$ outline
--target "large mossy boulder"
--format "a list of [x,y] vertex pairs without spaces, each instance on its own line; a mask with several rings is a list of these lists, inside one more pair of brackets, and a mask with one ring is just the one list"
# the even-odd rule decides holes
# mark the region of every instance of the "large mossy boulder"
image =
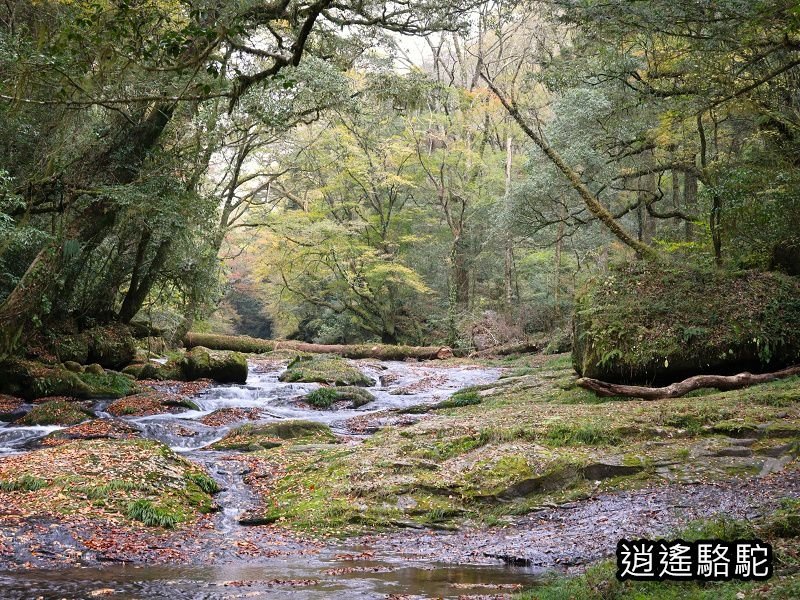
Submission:
[[728,374],[743,371],[768,371],[800,362],[800,279],[778,273],[747,271],[731,271],[709,268],[665,267],[661,265],[633,265],[613,270],[605,276],[590,280],[577,294],[574,327],[573,364],[580,375],[612,382],[648,384],[669,382],[704,373]]
[[280,381],[287,382],[322,383],[339,386],[373,386],[375,382],[359,370],[340,357],[331,355],[313,355],[309,356],[298,356],[288,365],[286,370],[279,377]]
[[50,334],[49,339],[45,344],[49,351],[60,362],[73,362],[83,365],[96,362],[105,368],[118,369],[130,363],[136,355],[136,341],[132,335],[129,327],[121,324],[112,324],[97,327],[77,333],[63,332],[57,332]]
[[206,378],[222,383],[245,383],[248,375],[248,368],[245,356],[239,352],[221,351],[215,351],[199,346],[188,351],[180,361],[180,367],[184,379],[190,381]]
[[60,365],[50,365],[24,360],[16,360],[0,363],[0,393],[5,393],[31,400],[51,396],[65,396],[86,399],[123,397],[134,392],[135,384],[128,376],[113,371],[91,372],[73,372]]

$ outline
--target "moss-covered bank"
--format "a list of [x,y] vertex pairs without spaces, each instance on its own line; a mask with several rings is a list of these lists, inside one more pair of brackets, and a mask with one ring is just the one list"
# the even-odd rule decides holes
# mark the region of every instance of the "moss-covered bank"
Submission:
[[522,367],[499,382],[473,388],[431,407],[416,423],[384,428],[360,444],[312,445],[301,452],[280,448],[262,450],[253,444],[251,457],[270,478],[252,480],[262,497],[266,516],[278,515],[291,527],[332,535],[392,527],[396,523],[450,527],[470,519],[493,524],[508,515],[524,513],[545,504],[573,499],[601,491],[685,481],[723,480],[787,467],[787,460],[800,453],[800,378],[792,378],[737,391],[697,393],[689,397],[660,402],[600,398],[576,386],[568,355],[552,357],[523,357],[512,363]]
[[198,515],[215,509],[211,495],[218,490],[216,483],[201,469],[158,442],[138,439],[122,440],[103,439],[70,441],[60,445],[0,459],[0,503],[9,510],[40,517],[61,517],[75,515],[112,522],[137,522],[147,526],[170,527],[196,519]]
[[800,361],[800,279],[776,273],[678,267],[663,268],[637,264],[614,269],[605,276],[589,280],[577,294],[573,354],[574,366],[581,375],[607,381],[645,383],[675,381],[695,374],[708,373],[724,374],[746,370],[770,370]]
[[14,360],[0,363],[0,392],[31,400],[51,396],[65,396],[83,399],[106,398],[119,398],[135,392],[135,383],[129,376],[113,371],[106,371],[97,365],[70,371],[66,365],[49,365],[27,360]]

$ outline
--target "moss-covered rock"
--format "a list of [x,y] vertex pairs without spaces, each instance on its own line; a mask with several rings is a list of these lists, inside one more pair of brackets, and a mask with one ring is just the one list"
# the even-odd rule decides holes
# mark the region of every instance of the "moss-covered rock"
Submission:
[[222,383],[246,383],[248,368],[245,356],[239,352],[219,351],[214,351],[198,346],[187,352],[180,362],[181,371],[184,379],[191,381],[198,379],[207,378]]
[[313,355],[309,356],[298,356],[289,364],[286,370],[280,375],[279,380],[286,382],[314,382],[340,386],[372,386],[375,382],[359,370],[340,357],[329,355]]
[[97,363],[105,368],[118,369],[128,364],[134,359],[136,351],[135,340],[127,326],[120,324],[110,324],[79,332],[72,331],[60,332],[54,332],[48,335],[42,345],[48,350],[45,354],[53,354],[58,361],[76,363],[83,365],[90,363]]
[[317,408],[326,409],[340,403],[347,403],[347,407],[352,409],[361,407],[376,399],[370,392],[362,388],[353,386],[345,386],[343,387],[322,387],[307,394],[303,399],[307,403]]
[[93,417],[93,414],[78,403],[59,400],[52,400],[36,406],[24,416],[16,421],[15,424],[28,426],[43,425],[59,425],[66,426],[78,424]]
[[335,437],[328,426],[318,422],[303,420],[286,420],[262,425],[246,424],[231,430],[222,439],[210,446],[217,450],[230,450],[255,451],[279,446],[285,441],[297,442],[298,441],[331,442],[335,441]]
[[601,278],[589,281],[577,295],[573,355],[574,368],[582,375],[614,382],[650,383],[672,381],[700,373],[730,373],[745,370],[770,370],[798,362],[800,358],[800,279],[775,273],[634,265],[618,269]]
[[182,395],[150,390],[142,393],[119,399],[106,406],[106,412],[115,416],[143,416],[173,412],[179,412],[186,409],[191,410],[196,410],[200,408],[190,399]]
[[98,398],[118,398],[134,392],[135,385],[131,379],[122,374],[110,371],[88,372],[72,372],[60,366],[46,365],[31,361],[17,360],[0,364],[0,393],[6,393],[31,400],[51,396],[66,396],[85,399]]

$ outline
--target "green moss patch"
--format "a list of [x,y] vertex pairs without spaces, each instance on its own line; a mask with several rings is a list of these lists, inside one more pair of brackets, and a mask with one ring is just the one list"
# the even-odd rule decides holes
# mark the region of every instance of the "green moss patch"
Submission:
[[211,449],[222,450],[229,450],[252,451],[274,448],[281,445],[284,441],[328,443],[335,441],[335,437],[328,426],[317,422],[302,420],[286,420],[262,425],[246,424],[231,430],[220,440],[211,445]]
[[375,397],[368,391],[358,387],[352,386],[346,386],[342,387],[322,387],[307,394],[303,399],[307,403],[316,408],[325,409],[330,408],[335,404],[344,402],[349,403],[348,408],[358,408],[374,401]]

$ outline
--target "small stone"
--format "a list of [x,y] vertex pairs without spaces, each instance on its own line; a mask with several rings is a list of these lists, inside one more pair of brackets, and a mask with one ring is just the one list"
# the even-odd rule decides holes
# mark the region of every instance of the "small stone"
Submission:
[[397,507],[402,510],[407,510],[416,508],[418,504],[414,498],[406,495],[398,497],[397,502]]

